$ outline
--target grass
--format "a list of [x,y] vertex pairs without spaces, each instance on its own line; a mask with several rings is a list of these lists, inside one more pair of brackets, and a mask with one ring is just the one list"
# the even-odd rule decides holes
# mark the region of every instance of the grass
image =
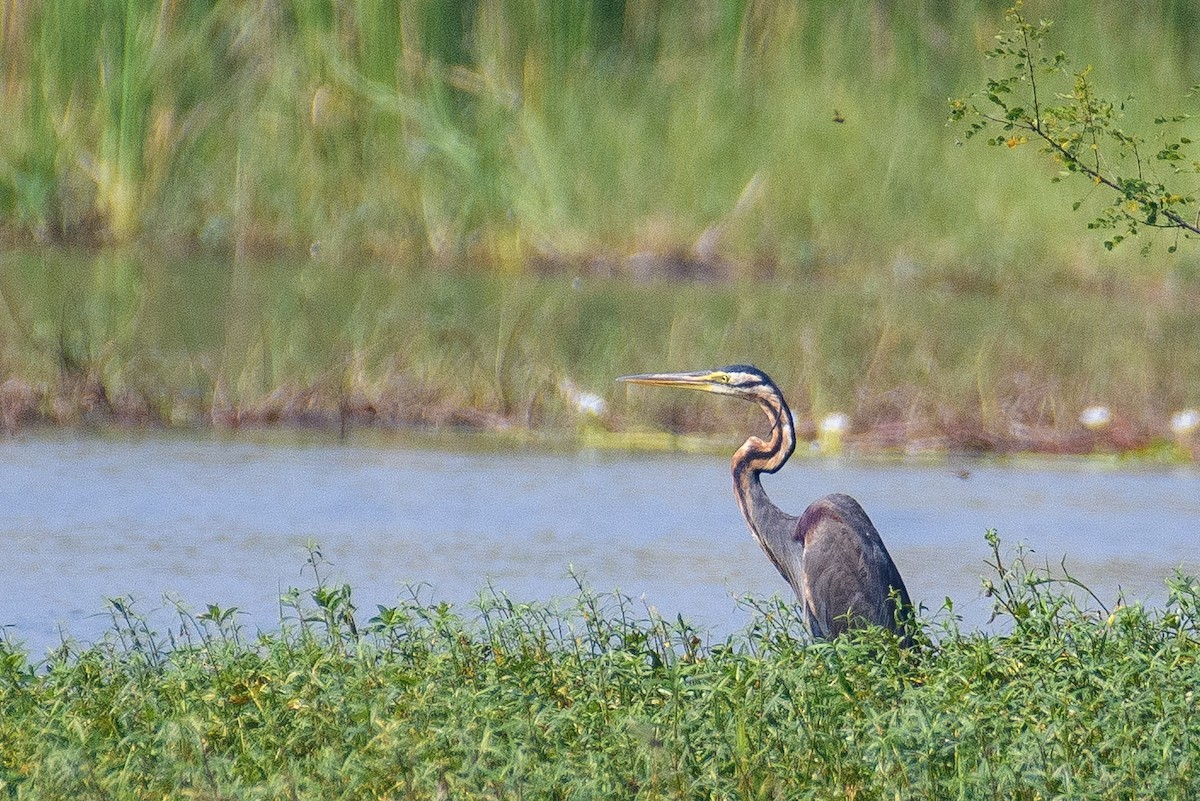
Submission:
[[[903,276],[864,286],[852,278],[814,282],[639,282],[621,278],[521,277],[482,271],[425,270],[312,259],[260,263],[160,258],[108,252],[97,256],[43,249],[0,256],[0,410],[9,432],[36,424],[231,427],[284,424],[324,426],[463,426],[562,437],[583,428],[591,435],[652,430],[732,436],[759,422],[749,406],[669,393],[627,392],[613,380],[629,372],[755,361],[780,381],[806,437],[827,413],[850,415],[849,444],[863,448],[1146,452],[1180,458],[1196,453],[1196,435],[1170,431],[1171,416],[1200,402],[1199,332],[1192,290],[1164,296],[1152,284],[1125,283],[1117,294],[1066,288],[1051,295],[1022,285],[965,289]],[[1094,403],[1111,407],[1114,422],[1102,432],[1087,431],[1079,421],[1081,411]],[[578,392],[595,393],[605,404],[598,414],[581,409]]]
[[[946,122],[947,98],[982,87],[989,68],[980,57],[1003,22],[1000,4],[918,2],[899,15],[866,0],[807,9],[781,2],[411,2],[151,3],[146,0],[0,4],[0,77],[7,122],[0,130],[0,237],[7,246],[0,262],[0,423],[7,432],[35,424],[261,425],[457,425],[525,431],[742,430],[745,411],[694,400],[616,396],[611,377],[631,371],[753,361],[772,372],[792,399],[807,434],[830,411],[852,416],[851,442],[867,447],[1142,451],[1170,457],[1196,456],[1196,434],[1172,435],[1170,417],[1200,404],[1195,308],[1200,272],[1195,250],[1104,253],[1085,225],[1101,201],[1048,175],[1034,153],[966,144]],[[1129,126],[1188,107],[1179,90],[1200,83],[1200,17],[1186,1],[1147,6],[1048,0],[1026,11],[1059,20],[1047,46],[1065,48],[1108,96],[1125,97]],[[1079,412],[1093,403],[1113,407],[1114,424],[1098,434],[1080,427]],[[597,419],[579,415],[571,388],[600,395],[609,410]],[[1075,199],[1085,202],[1077,217],[1061,216]],[[60,245],[100,246],[84,256]]]
[[[566,2],[365,0],[335,5],[307,0],[254,5],[73,0],[3,5],[0,69],[7,121],[0,135],[0,229],[12,241],[196,245],[229,256],[307,252],[309,248],[408,265],[471,262],[502,271],[708,272],[741,278],[851,274],[860,281],[898,269],[965,283],[1017,280],[1093,282],[1098,275],[1151,273],[1162,279],[1197,274],[1194,252],[1145,261],[1132,252],[1095,256],[1087,187],[1054,186],[1035,156],[956,144],[962,133],[946,126],[947,98],[981,88],[988,72],[981,55],[1002,23],[1002,4],[918,2],[900,15],[867,0],[809,8],[775,2]],[[1094,66],[1096,84],[1114,98],[1131,94],[1130,123],[1189,107],[1183,93],[1200,79],[1196,42],[1200,16],[1183,0],[1129,9],[1125,3],[1045,0],[1027,11],[1059,20],[1051,44]],[[1077,219],[1061,214],[1077,198],[1086,201]]]
[[350,588],[323,582],[319,554],[314,554],[315,588],[284,594],[278,631],[251,633],[238,626],[236,609],[180,610],[179,625],[156,633],[119,602],[112,602],[113,628],[104,641],[86,648],[69,642],[36,664],[13,643],[0,644],[0,792],[10,798],[490,798],[494,797],[615,798],[780,797],[794,798],[987,797],[1188,798],[1200,790],[1194,689],[1200,677],[1200,584],[1182,575],[1168,580],[1170,599],[1163,609],[1099,606],[1068,576],[1027,568],[1022,555],[1003,560],[995,535],[989,535],[995,557],[990,584],[1005,634],[958,631],[951,609],[921,623],[920,645],[906,651],[881,629],[826,643],[808,643],[790,604],[746,599],[756,612],[748,629],[721,642],[703,642],[684,620],[672,622],[638,611],[629,598],[581,592],[548,606],[522,604],[489,590],[470,611],[408,599],[369,616],[355,611]]

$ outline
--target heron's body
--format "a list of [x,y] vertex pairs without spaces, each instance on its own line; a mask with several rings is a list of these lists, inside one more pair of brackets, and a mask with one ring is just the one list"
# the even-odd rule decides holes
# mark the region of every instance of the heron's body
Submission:
[[733,455],[732,468],[735,497],[753,537],[792,588],[802,606],[806,625],[814,637],[834,638],[850,627],[875,624],[904,635],[902,624],[912,605],[901,577],[871,520],[856,500],[846,494],[829,494],[815,501],[799,517],[784,512],[770,500],[761,484],[760,474],[777,472],[786,462],[796,446],[792,416],[780,390],[768,376],[750,365],[736,365],[713,371],[635,375],[619,379],[635,383],[697,389],[740,397],[758,403],[772,423],[768,440],[752,435]]

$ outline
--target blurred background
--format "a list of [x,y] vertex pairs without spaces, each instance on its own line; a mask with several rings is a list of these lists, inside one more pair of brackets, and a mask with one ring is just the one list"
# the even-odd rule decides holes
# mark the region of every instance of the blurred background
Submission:
[[[802,443],[803,464],[776,475],[770,489],[791,512],[827,491],[850,490],[870,509],[917,601],[933,614],[949,596],[968,625],[984,625],[991,603],[977,596],[988,526],[1078,574],[1106,598],[1162,599],[1164,577],[1198,565],[1196,465],[1200,442],[1200,244],[1154,231],[1109,251],[1088,224],[1111,198],[1086,181],[1055,181],[1057,166],[1030,144],[993,148],[948,121],[950,100],[980,91],[1001,67],[983,56],[1005,23],[1005,2],[700,0],[392,0],[338,1],[0,0],[0,473],[0,540],[8,544],[0,627],[40,649],[65,636],[101,636],[103,597],[183,597],[247,609],[253,624],[268,626],[312,539],[366,600],[393,599],[407,581],[460,603],[493,578],[525,599],[571,589],[567,567],[722,633],[745,621],[729,596],[787,590],[747,537],[728,491],[728,453],[764,420],[751,404],[616,385],[619,375],[753,362],[774,376],[793,406]],[[1200,5],[1190,1],[1029,0],[1027,17],[1055,19],[1046,47],[1065,51],[1123,111],[1121,126],[1153,133],[1155,117],[1196,112],[1200,69]],[[1172,137],[1200,138],[1200,123],[1188,118],[1169,125]],[[1087,454],[1067,463],[1010,454]],[[1046,77],[1044,93],[1071,91]]]
[[[618,395],[614,375],[752,361],[776,376],[810,437],[829,415],[845,415],[845,443],[863,448],[1115,451],[1194,458],[1194,409],[1200,402],[1200,251],[1189,241],[1142,256],[1136,243],[1106,252],[1086,225],[1102,198],[1085,182],[1051,183],[1056,168],[1033,147],[991,148],[948,123],[948,99],[978,91],[995,68],[982,57],[1003,25],[1006,2],[778,2],[771,0],[224,2],[5,0],[0,7],[0,296],[0,408],[5,429],[95,421],[192,427],[275,424],[468,426],[485,429],[721,432],[745,426],[743,410],[690,398]],[[1064,49],[1109,97],[1123,99],[1130,129],[1197,106],[1189,88],[1200,83],[1200,9],[1193,3],[1044,0],[1026,5],[1027,16],[1055,19],[1048,47]]]

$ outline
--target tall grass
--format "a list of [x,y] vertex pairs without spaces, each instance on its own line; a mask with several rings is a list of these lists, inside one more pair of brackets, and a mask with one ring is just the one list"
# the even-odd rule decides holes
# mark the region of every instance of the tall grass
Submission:
[[[956,144],[956,132],[944,126],[947,97],[980,87],[986,71],[980,55],[1001,23],[1002,3],[917,3],[899,10],[874,2],[803,5],[745,0],[528,3],[505,0],[222,3],[151,3],[146,0],[54,3],[5,3],[1,60],[6,123],[0,135],[0,224],[10,235],[48,240],[198,242],[239,254],[278,248],[365,252],[393,260],[475,261],[512,270],[538,263],[585,270],[632,269],[622,260],[641,252],[696,259],[743,276],[818,271],[915,270],[985,285],[1003,277],[1060,276],[1077,282],[1122,267],[1167,276],[1196,268],[1193,254],[1148,263],[1128,254],[1099,258],[1083,225],[1061,215],[1080,191],[1049,185],[1037,161]],[[1199,82],[1197,12],[1184,1],[1149,6],[1045,0],[1029,12],[1058,19],[1058,44],[1095,68],[1096,81],[1114,95],[1135,94],[1134,117],[1180,108],[1180,90]],[[676,261],[650,261],[659,273]]]
[[920,644],[907,651],[888,633],[875,629],[829,643],[809,643],[790,605],[746,599],[756,612],[747,630],[722,641],[706,641],[683,621],[666,621],[625,598],[588,591],[546,606],[521,603],[490,591],[469,611],[412,598],[367,613],[355,610],[350,587],[326,583],[284,593],[279,630],[253,633],[239,626],[236,609],[180,610],[179,626],[157,633],[121,601],[111,601],[113,627],[105,641],[87,648],[68,642],[37,663],[10,641],[0,644],[0,791],[11,797],[433,798],[552,797],[661,798],[730,797],[844,798],[849,797],[1188,798],[1200,789],[1195,753],[1200,727],[1192,694],[1200,677],[1200,585],[1186,576],[1169,579],[1170,599],[1162,610],[1081,602],[1072,579],[1002,558],[993,538],[993,595],[1006,633],[961,632],[945,609],[938,624],[923,620]]
[[[853,279],[709,284],[520,276],[365,265],[352,270],[323,258],[265,263],[162,260],[107,253],[96,258],[46,250],[0,257],[0,411],[9,430],[33,423],[128,422],[141,425],[454,425],[562,435],[580,426],[621,431],[741,432],[758,421],[748,406],[668,393],[628,393],[612,379],[632,371],[699,368],[752,360],[778,379],[806,436],[832,411],[851,415],[849,441],[865,447],[1153,451],[1165,455],[1195,454],[1200,432],[1172,434],[1170,417],[1200,402],[1200,332],[1193,292],[1174,297],[1126,287],[1120,303],[1104,294],[1065,288],[1053,294],[1017,287],[971,291],[938,286],[922,289],[909,278],[863,286]],[[1079,422],[1080,412],[1094,403],[1111,407],[1114,422],[1102,432],[1087,431]],[[604,410],[580,408],[579,392],[598,394]]]

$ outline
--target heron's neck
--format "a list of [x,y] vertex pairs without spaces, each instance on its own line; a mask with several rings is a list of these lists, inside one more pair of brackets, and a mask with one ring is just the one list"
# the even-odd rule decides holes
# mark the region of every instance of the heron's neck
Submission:
[[761,473],[774,473],[785,464],[795,448],[795,435],[791,412],[781,397],[771,396],[759,401],[772,425],[768,441],[752,435],[735,453],[732,460],[732,469],[736,499],[754,537],[772,559],[776,561],[767,542],[767,533],[780,530],[780,526],[796,518],[784,512],[771,501],[761,484],[760,477]]

